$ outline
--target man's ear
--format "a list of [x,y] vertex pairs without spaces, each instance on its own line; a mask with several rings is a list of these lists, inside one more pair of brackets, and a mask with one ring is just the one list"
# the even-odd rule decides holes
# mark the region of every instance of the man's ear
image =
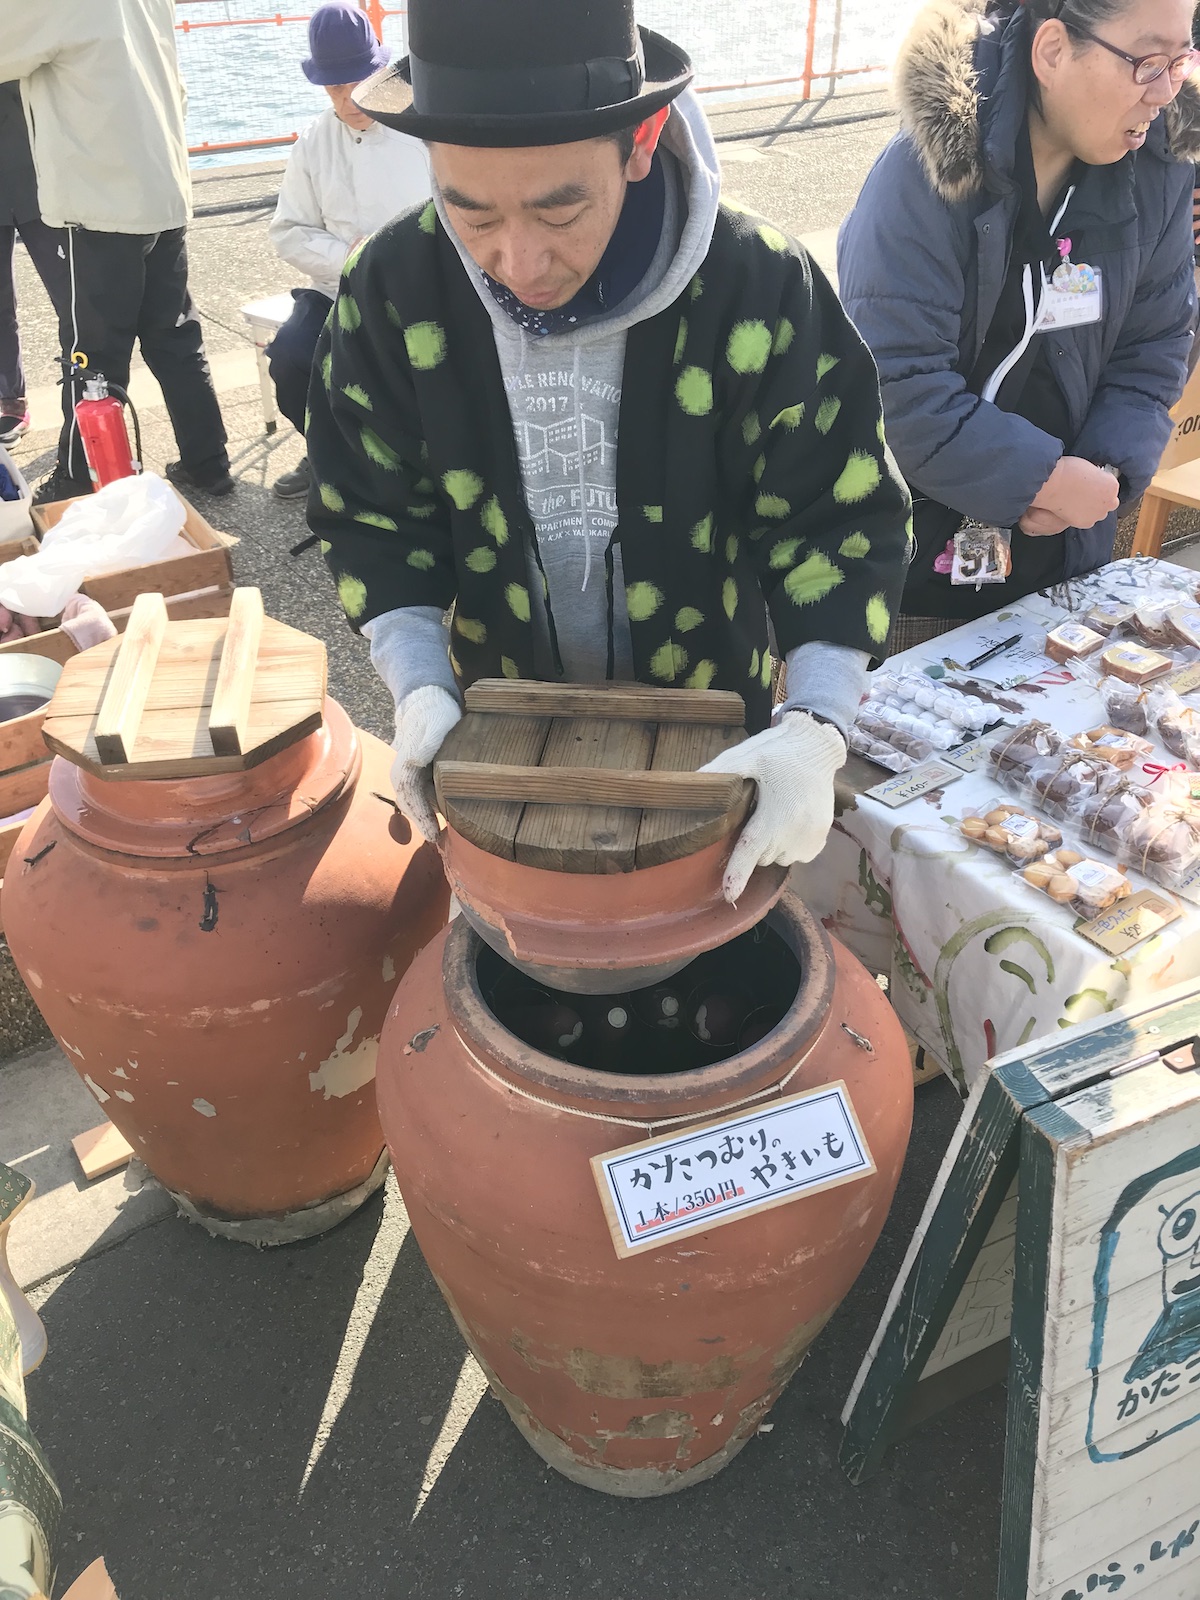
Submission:
[[637,127],[634,134],[634,149],[626,168],[626,175],[630,182],[642,181],[648,174],[664,128],[670,113],[670,106],[661,109]]

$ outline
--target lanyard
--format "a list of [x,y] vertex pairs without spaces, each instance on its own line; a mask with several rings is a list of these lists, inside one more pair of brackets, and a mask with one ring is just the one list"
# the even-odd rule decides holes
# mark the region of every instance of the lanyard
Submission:
[[[1022,339],[1010,354],[1001,362],[982,388],[981,399],[994,403],[1005,380],[1026,352],[1036,332],[1044,300],[1049,284],[1043,263],[1039,262],[1040,289],[1036,305],[1034,301],[1032,267],[1028,264],[1023,268],[1022,285],[1026,316],[1026,328]],[[1069,189],[1050,226],[1050,234],[1055,235],[1076,190],[1073,184]]]

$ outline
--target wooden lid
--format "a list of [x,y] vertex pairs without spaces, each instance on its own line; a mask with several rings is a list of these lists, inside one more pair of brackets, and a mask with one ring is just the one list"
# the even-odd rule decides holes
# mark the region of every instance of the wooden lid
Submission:
[[659,689],[638,684],[562,685],[501,679],[479,681],[466,692],[464,719],[450,732],[433,767],[438,804],[450,827],[484,851],[524,865],[563,872],[604,873],[654,866],[695,853],[738,827],[749,809],[754,785],[735,775],[699,774],[697,769],[746,737],[742,697],[728,692]]
[[49,749],[100,777],[121,780],[193,778],[247,770],[321,727],[326,684],[326,652],[323,643],[264,615],[260,590],[244,587],[234,592],[228,618],[170,622],[161,593],[138,595],[125,633],[68,660],[48,709],[42,733]]

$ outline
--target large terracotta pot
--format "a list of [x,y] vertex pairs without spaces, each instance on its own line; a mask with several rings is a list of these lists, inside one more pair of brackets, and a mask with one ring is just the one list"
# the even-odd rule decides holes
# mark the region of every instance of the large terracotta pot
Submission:
[[26,824],[3,882],[4,925],[18,968],[67,1057],[147,1166],[189,1213],[216,1232],[262,1244],[309,1236],[339,1221],[381,1183],[386,1166],[373,1089],[378,1035],[398,978],[447,919],[448,893],[436,851],[415,839],[389,799],[387,746],[356,731],[338,704],[327,700],[324,726],[250,771],[180,780],[106,782],[56,757],[48,797]]
[[[717,1473],[749,1439],[862,1267],[883,1225],[900,1173],[912,1117],[911,1071],[901,1026],[866,971],[788,894],[767,921],[799,960],[798,990],[781,1024],[751,1049],[720,1062],[672,1075],[634,1077],[590,1070],[538,1053],[504,1030],[488,1010],[478,976],[483,943],[462,917],[423,953],[398,991],[381,1038],[378,1087],[381,1120],[416,1237],[465,1338],[520,1431],[544,1460],[577,1482],[618,1495],[645,1497],[672,1492]],[[786,1095],[844,1079],[877,1169],[874,1174],[619,1260],[590,1168],[592,1156],[630,1144],[666,1119],[706,1120],[779,1085],[800,1062]]]

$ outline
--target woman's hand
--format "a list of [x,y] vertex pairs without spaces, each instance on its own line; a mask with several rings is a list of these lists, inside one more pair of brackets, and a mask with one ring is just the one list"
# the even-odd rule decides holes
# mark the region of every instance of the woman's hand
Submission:
[[1053,512],[1041,509],[1035,506],[1029,509],[1019,522],[1019,526],[1026,535],[1037,537],[1054,536],[1062,533],[1069,524]]
[[1049,527],[1025,528],[1026,532],[1060,531],[1067,526],[1084,530],[1093,527],[1117,509],[1120,495],[1119,482],[1115,475],[1080,458],[1063,456],[1026,514],[1050,512],[1060,519],[1060,526],[1052,531]]

